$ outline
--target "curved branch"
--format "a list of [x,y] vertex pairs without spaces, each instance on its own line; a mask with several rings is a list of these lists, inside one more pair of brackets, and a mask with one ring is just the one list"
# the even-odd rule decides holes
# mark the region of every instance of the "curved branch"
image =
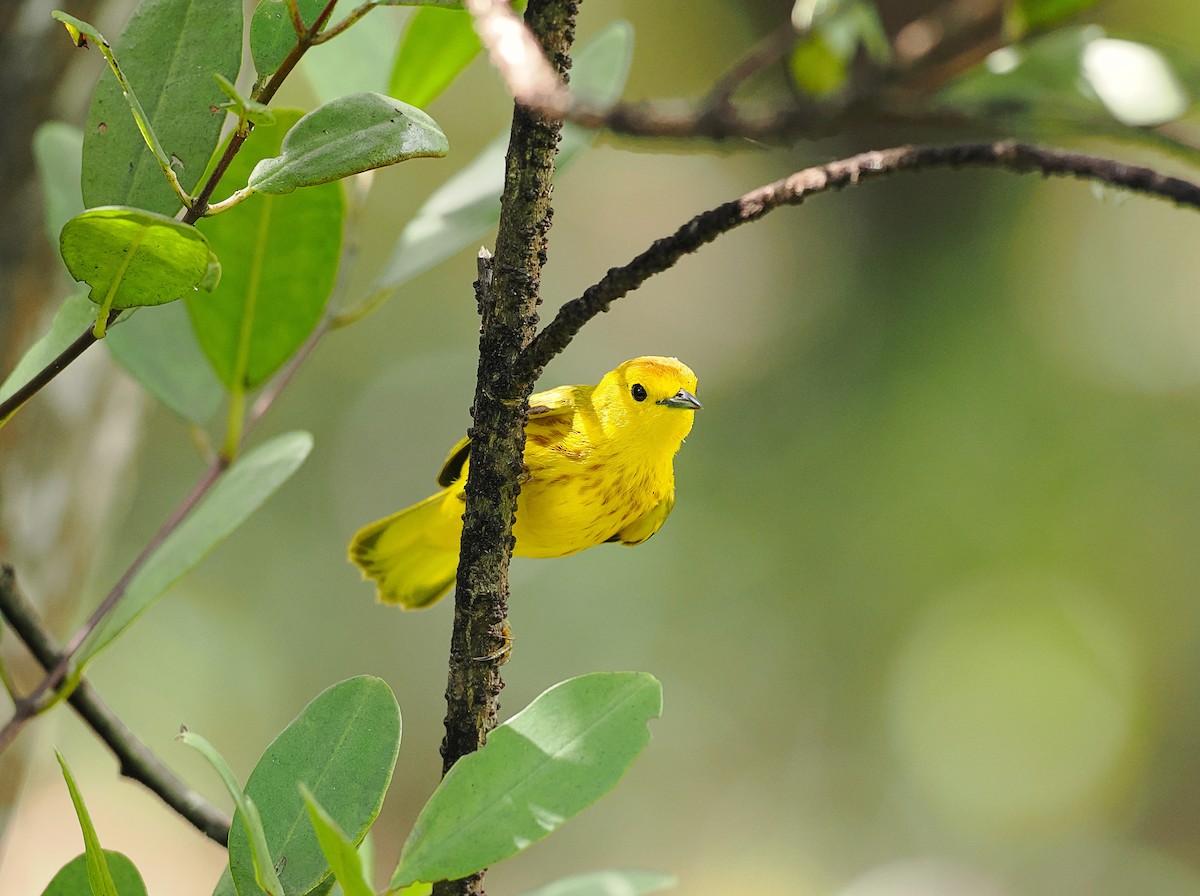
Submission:
[[901,172],[943,167],[993,167],[1021,174],[1030,173],[1087,180],[1200,210],[1200,184],[1109,159],[1008,141],[1004,142],[922,147],[906,146],[864,153],[797,172],[698,215],[669,236],[659,239],[625,266],[610,269],[603,279],[561,307],[554,319],[540,332],[520,356],[517,377],[537,376],[552,358],[563,350],[585,323],[651,277],[672,267],[681,257],[741,225],[756,220],[778,207],[802,204],[808,197]]

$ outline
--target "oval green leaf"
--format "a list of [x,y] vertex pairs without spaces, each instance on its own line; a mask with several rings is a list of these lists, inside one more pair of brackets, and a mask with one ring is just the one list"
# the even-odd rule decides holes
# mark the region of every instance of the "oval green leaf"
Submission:
[[[325,184],[284,196],[254,195],[224,213],[201,221],[199,226],[223,261],[222,282],[211,294],[191,296],[186,303],[199,344],[221,380],[230,389],[253,389],[265,381],[287,361],[317,325],[335,282],[340,254],[345,209],[342,190],[338,184]],[[243,182],[259,159],[278,153],[284,135],[303,115],[297,110],[276,110],[274,125],[256,127],[231,165],[227,177],[233,182]]]
[[[88,876],[87,854],[80,854],[61,868],[43,891],[41,896],[90,896],[91,892]],[[120,896],[146,896],[147,892],[142,878],[136,867],[128,857],[116,851],[104,850],[103,855]]]
[[193,567],[273,494],[299,467],[312,449],[312,436],[305,432],[292,432],[276,437],[243,456],[228,470],[195,509],[159,546],[129,583],[123,598],[80,647],[76,669],[80,670],[113,640],[185,573]]
[[643,896],[676,886],[677,881],[672,875],[642,870],[610,870],[583,873],[564,878],[523,894],[523,896]]
[[[224,114],[218,105],[224,100],[213,73],[235,82],[240,64],[242,40],[242,0],[142,0],[113,47],[124,73],[146,113],[162,147],[173,159],[176,173],[185,189],[192,191],[200,179],[219,140]],[[84,133],[82,192],[86,206],[125,205],[173,215],[181,205],[140,133],[116,77],[106,69],[94,93]]]
[[342,97],[320,107],[302,118],[284,138],[280,156],[259,161],[247,182],[256,192],[276,194],[288,193],[300,187],[324,183],[364,171],[397,163],[411,158],[444,156],[448,151],[448,140],[435,121],[420,109],[377,93],[365,92]]
[[[386,683],[376,677],[360,676],[336,684],[317,696],[265,751],[244,788],[259,808],[269,850],[279,868],[279,877],[287,896],[309,893],[330,876],[330,868],[311,824],[299,784],[305,785],[333,823],[355,844],[359,843],[378,814],[391,778],[399,748],[401,725],[398,705]],[[254,892],[254,873],[250,841],[235,817],[229,840],[229,862],[233,880],[241,894]]]
[[463,878],[516,854],[542,838],[611,790],[649,741],[648,721],[661,715],[662,693],[660,682],[647,673],[620,672],[585,675],[553,686],[517,715],[491,732],[484,748],[456,762],[422,810],[404,847],[390,886],[394,889],[417,882]]
[[110,310],[162,304],[180,299],[196,290],[208,275],[213,256],[206,239],[194,228],[157,213],[119,206],[93,208],[73,218],[64,226],[59,239],[61,255],[71,275],[91,287],[90,299],[101,307],[101,317]]

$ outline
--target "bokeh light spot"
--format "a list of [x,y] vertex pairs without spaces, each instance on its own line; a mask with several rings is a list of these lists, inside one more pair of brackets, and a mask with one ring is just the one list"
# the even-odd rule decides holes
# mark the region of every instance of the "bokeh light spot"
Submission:
[[1131,645],[1119,622],[1096,596],[1075,582],[1029,575],[979,582],[934,604],[908,635],[892,675],[890,724],[896,758],[919,796],[955,821],[1017,833],[1058,827],[1104,803],[1119,783],[1136,736],[1138,702]]

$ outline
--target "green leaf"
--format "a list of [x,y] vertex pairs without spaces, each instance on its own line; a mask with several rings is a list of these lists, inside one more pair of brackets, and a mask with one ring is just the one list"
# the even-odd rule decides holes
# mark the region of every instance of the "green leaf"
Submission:
[[110,329],[104,342],[112,355],[152,395],[180,417],[199,424],[208,422],[219,408],[225,392],[197,341],[187,310],[181,302],[131,315]]
[[[177,162],[173,165],[185,190],[193,190],[217,144],[224,116],[218,107],[223,98],[212,74],[235,81],[240,63],[242,23],[241,0],[142,0],[115,46],[121,65],[165,151]],[[106,70],[95,90],[84,133],[83,164],[83,193],[85,206],[126,205],[172,215],[181,207],[179,199],[171,189],[135,123],[115,76]]]
[[390,887],[394,888],[418,881],[435,881],[465,877],[513,855],[542,838],[611,790],[650,740],[646,722],[662,713],[662,686],[650,674],[624,672],[585,675],[553,686],[517,715],[491,732],[484,748],[457,761],[422,810],[404,847]]
[[[267,380],[294,353],[317,325],[335,282],[340,254],[345,207],[342,189],[336,184],[325,184],[284,196],[254,195],[222,214],[201,220],[199,226],[223,261],[222,282],[211,295],[193,295],[186,303],[196,336],[219,379],[230,389],[254,388]],[[229,182],[244,182],[259,159],[277,154],[285,133],[303,114],[296,110],[275,110],[275,125],[256,127],[228,169]]]
[[[92,891],[88,876],[88,855],[83,853],[73,859],[61,868],[42,892],[41,896],[90,896]],[[131,860],[120,852],[103,850],[103,856],[116,886],[117,892],[123,896],[146,896],[146,888],[141,876]]]
[[393,97],[423,108],[443,91],[481,51],[482,47],[469,14],[465,10],[431,7],[419,10],[411,17],[403,39],[398,48],[389,81],[388,92]]
[[83,292],[66,299],[54,317],[49,330],[24,354],[14,369],[0,385],[0,401],[6,400],[55,358],[82,334],[85,328],[94,323],[96,315],[96,308]]
[[84,838],[87,879],[93,896],[119,896],[118,890],[99,842],[98,837],[74,778],[63,756],[56,749],[55,753],[70,794]]
[[274,493],[297,470],[312,448],[312,437],[306,432],[293,432],[281,435],[249,452],[230,467],[196,508],[159,546],[129,583],[123,598],[79,649],[76,669],[80,670],[115,638],[186,572],[193,567]]
[[345,96],[324,105],[303,117],[284,137],[280,156],[259,161],[247,182],[256,192],[276,194],[288,193],[298,188],[327,182],[371,169],[394,164],[411,158],[444,156],[448,151],[448,141],[434,120],[419,109],[380,94],[366,92]]
[[[276,71],[297,43],[297,36],[284,0],[260,0],[252,16],[250,26],[250,44],[253,61],[260,80],[264,79]],[[298,0],[298,7],[303,22],[310,27],[314,23],[326,4],[326,0]]]
[[891,53],[890,45],[873,0],[799,0],[793,5],[792,20],[797,31],[806,34],[798,43],[789,60],[789,69],[797,86],[814,96],[826,96],[835,92],[844,85],[849,67],[861,48],[865,49],[872,60],[881,65],[889,61]]
[[1049,29],[1096,5],[1098,0],[1010,0],[1006,18],[1007,30],[1012,37],[1019,38],[1032,31]]
[[847,62],[833,50],[819,33],[809,35],[794,48],[788,60],[789,70],[796,86],[810,95],[822,97],[832,94],[845,83],[847,74]]
[[300,790],[309,818],[322,850],[337,882],[341,886],[344,896],[374,896],[374,889],[367,880],[354,843],[346,836],[329,815],[319,804],[305,785],[301,783]]
[[64,122],[52,121],[40,125],[35,132],[32,145],[39,181],[45,201],[45,221],[50,243],[56,243],[61,230],[68,220],[84,211],[80,187],[83,135],[80,129]]
[[[479,242],[499,220],[499,199],[503,188],[504,162],[509,136],[507,131],[497,136],[474,159],[439,186],[402,230],[389,259],[367,293],[339,316],[346,323],[372,312],[402,284],[468,246]],[[626,21],[613,22],[578,51],[572,71],[572,90],[601,108],[613,103],[622,93],[629,69],[633,48],[633,29]],[[561,175],[596,137],[596,132],[568,124],[563,128],[555,170]]]
[[[400,713],[393,694],[382,679],[361,675],[336,684],[318,695],[266,750],[246,784],[246,791],[259,805],[270,853],[285,862],[279,873],[287,895],[309,893],[331,873],[311,823],[298,784],[305,784],[336,826],[354,843],[360,842],[378,814],[394,768],[401,736]],[[241,893],[247,893],[252,878],[248,842],[236,823],[230,834],[229,857],[233,879]]]
[[642,896],[673,887],[678,883],[673,876],[657,872],[638,870],[613,870],[583,873],[564,878],[523,894],[523,896]]
[[100,306],[99,321],[103,320],[109,310],[162,304],[175,301],[195,291],[208,275],[214,257],[204,236],[194,228],[153,212],[115,206],[90,209],[68,221],[59,237],[60,252],[72,277],[91,286],[90,299]]
[[253,883],[271,896],[284,896],[284,889],[277,875],[275,864],[268,847],[259,811],[253,799],[244,793],[232,771],[223,757],[204,737],[184,729],[178,737],[181,741],[201,753],[218,774],[236,806],[234,825],[241,823],[237,829],[242,831],[251,845],[249,851],[253,872]]

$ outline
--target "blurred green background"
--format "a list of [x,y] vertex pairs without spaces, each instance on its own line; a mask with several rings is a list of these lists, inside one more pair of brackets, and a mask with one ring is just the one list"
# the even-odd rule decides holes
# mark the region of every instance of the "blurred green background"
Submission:
[[[1200,298],[1196,291],[1200,218],[1163,204],[1002,173],[963,171],[899,176],[787,209],[729,235],[617,303],[550,366],[541,385],[593,381],[619,361],[641,354],[677,355],[696,370],[705,407],[677,461],[678,505],[661,534],[638,550],[606,546],[566,560],[514,562],[511,620],[515,641],[502,701],[507,716],[559,679],[596,670],[645,669],[663,680],[667,704],[649,748],[615,792],[549,839],[489,873],[489,893],[515,893],[580,869],[639,866],[677,873],[685,896],[780,893],[891,896],[958,894],[1200,894],[1200,658],[1200,402]],[[321,689],[354,673],[382,675],[398,694],[405,739],[376,840],[384,879],[419,808],[437,780],[451,602],[411,615],[378,605],[344,555],[356,527],[429,494],[445,451],[466,429],[475,369],[474,251],[466,251],[408,285],[375,316],[327,338],[255,434],[256,441],[296,427],[314,432],[316,450],[285,488],[94,665],[90,678],[133,728],[209,797],[225,803],[212,773],[172,739],[181,723],[211,739],[244,778],[269,740]],[[554,227],[543,288],[546,314],[698,212],[810,164],[900,142],[949,138],[881,129],[869,138],[790,147],[647,144],[605,136],[556,185]],[[24,734],[33,764],[0,861],[0,893],[34,893],[82,846],[50,746],[70,759],[106,846],[129,854],[155,894],[208,894],[225,856],[135,785],[117,780],[110,758],[67,710]],[[580,21],[581,40],[618,16],[634,23],[638,42],[627,97],[697,95],[786,9],[788,4],[587,2]],[[480,61],[429,109],[451,138],[451,157],[378,172],[350,285],[369,281],[408,214],[507,123],[504,89]],[[147,413],[134,468],[83,605],[90,610],[203,468],[184,425],[164,410]],[[1188,0],[1106,3],[1092,18],[1117,33],[1158,38],[1200,55],[1200,7]],[[1093,142],[1083,149],[1187,171],[1138,149]],[[300,85],[283,102],[313,103]]]

